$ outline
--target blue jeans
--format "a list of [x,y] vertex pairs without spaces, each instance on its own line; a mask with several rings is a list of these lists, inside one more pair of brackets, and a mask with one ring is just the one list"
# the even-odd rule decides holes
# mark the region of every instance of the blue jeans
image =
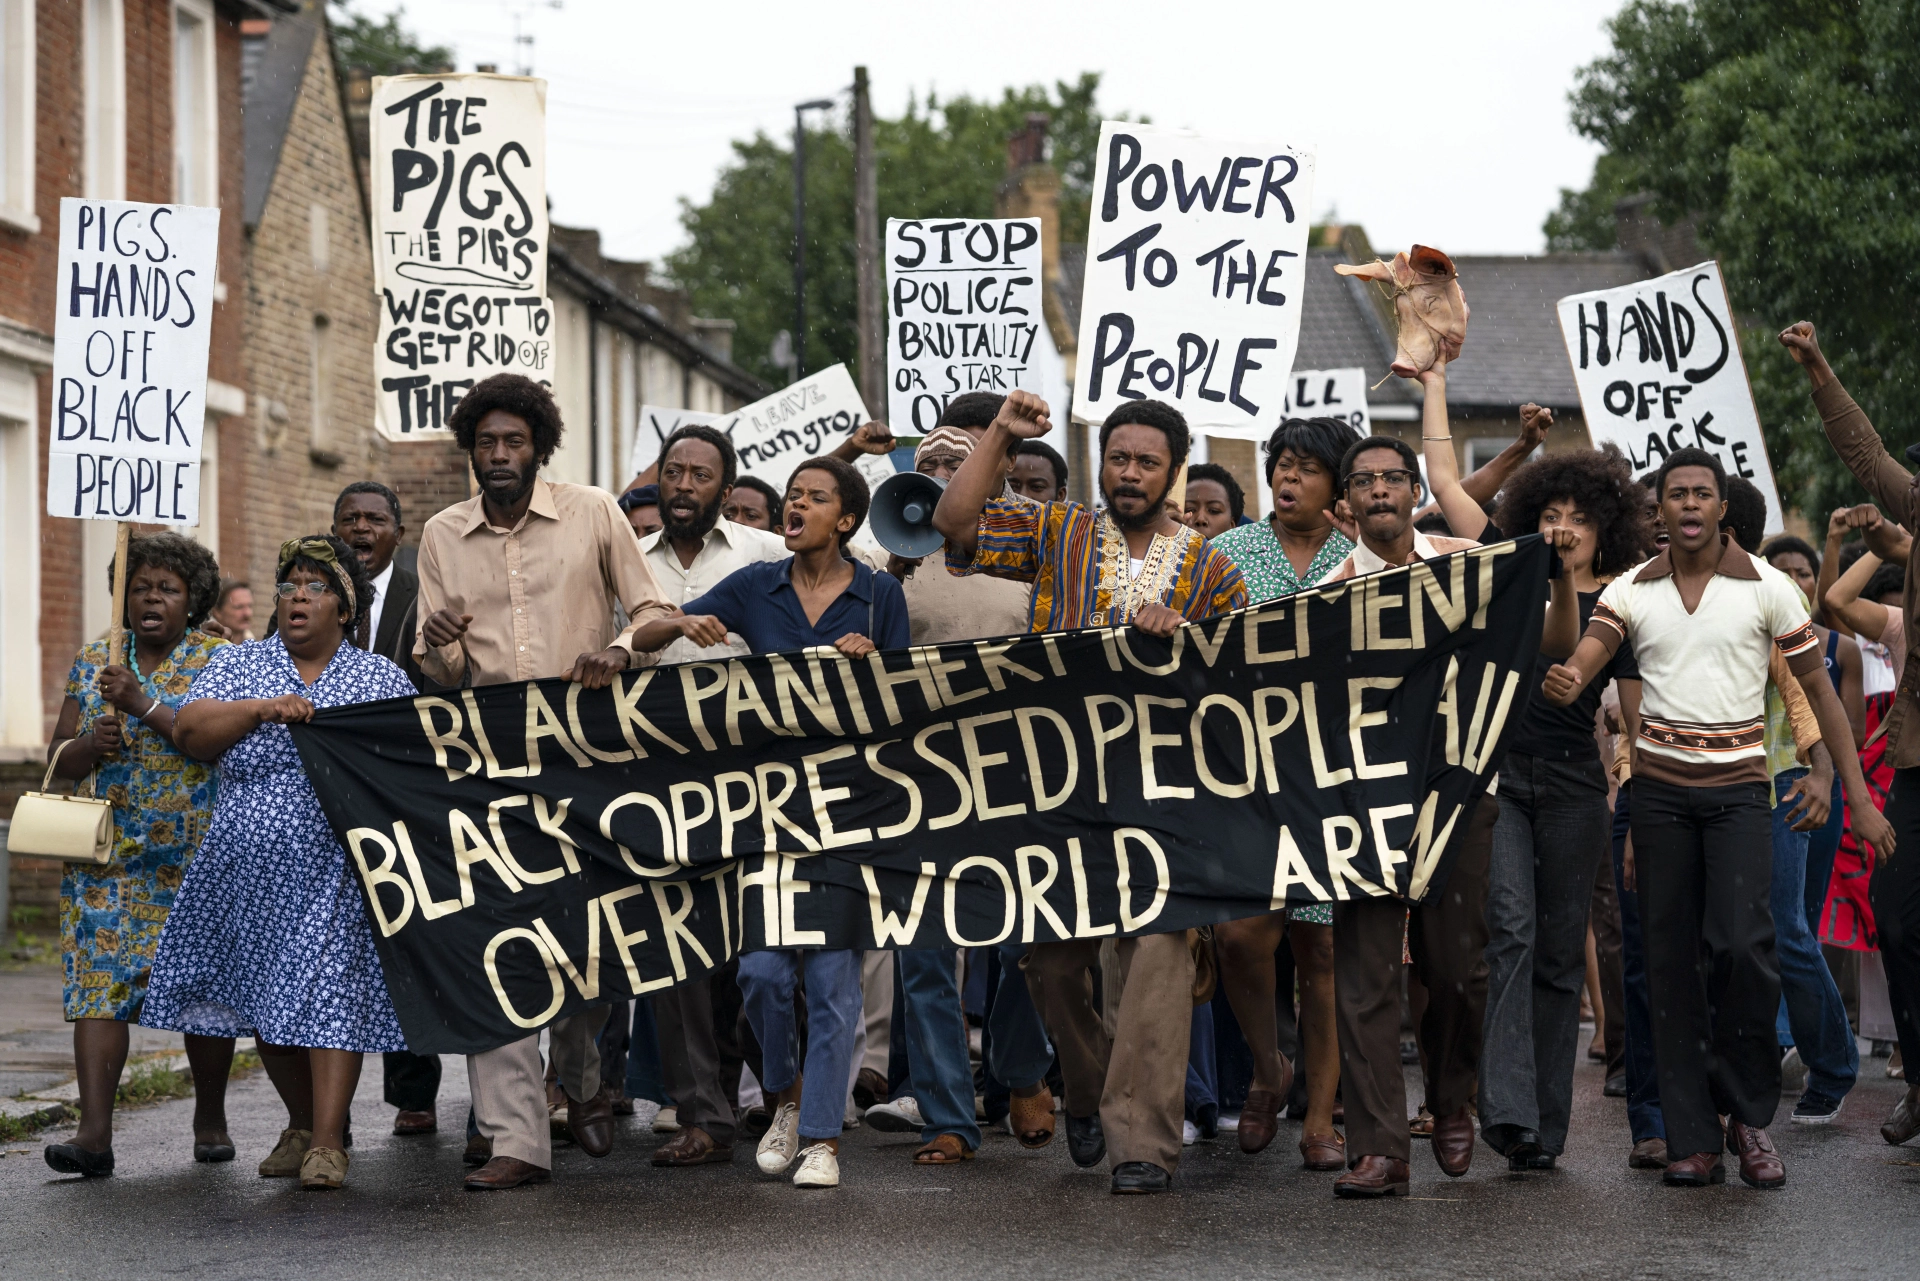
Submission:
[[1809,833],[1793,831],[1788,824],[1787,790],[1809,771],[1798,768],[1780,772],[1775,779],[1776,801],[1772,822],[1773,861],[1771,903],[1782,995],[1790,1026],[1791,1038],[1808,1070],[1808,1088],[1833,1099],[1845,1098],[1858,1077],[1858,1051],[1840,994],[1805,915]]
[[989,1070],[993,1077],[1015,1090],[1028,1089],[1044,1080],[1054,1058],[1054,1051],[1032,998],[1022,961],[1028,950],[1027,944],[1004,944],[1000,946],[1000,979],[988,1022]]
[[1638,893],[1624,887],[1624,851],[1630,823],[1631,782],[1619,788],[1614,815],[1612,860],[1621,922],[1623,985],[1625,994],[1626,1068],[1630,1130],[1634,1142],[1666,1137],[1654,1058],[1645,944],[1640,922]]
[[740,957],[739,978],[745,1013],[763,1053],[762,1087],[770,1096],[790,1088],[800,1073],[797,1024],[794,1015],[796,990],[803,968],[806,980],[808,1039],[798,1132],[803,1143],[837,1139],[844,1126],[856,1028],[862,1024],[861,952],[848,949],[772,949],[745,953]]
[[1218,1108],[1218,1087],[1215,1045],[1215,1029],[1212,1004],[1208,1002],[1193,1007],[1190,1029],[1190,1052],[1186,1075],[1185,1096],[1185,1115],[1187,1120],[1197,1121],[1200,1109],[1210,1105]]
[[633,1013],[627,1056],[625,1092],[629,1099],[649,1100],[664,1106],[672,1105],[674,1101],[666,1089],[661,1062],[657,1029],[651,999],[641,998],[632,1002]]
[[942,1134],[954,1134],[971,1150],[980,1147],[981,1135],[973,1104],[973,1076],[968,1048],[968,1034],[960,994],[955,982],[956,948],[906,948],[897,951],[897,981],[904,993],[905,1027],[894,1026],[893,1037],[900,1040],[904,1031],[913,1091],[923,1118],[922,1142],[930,1142]]
[[[1835,860],[1844,832],[1844,797],[1842,785],[1836,777],[1831,798],[1830,816],[1825,826],[1807,834],[1805,901],[1806,922],[1815,942],[1819,943],[1823,915]],[[1777,1019],[1778,1041],[1784,1049],[1794,1044],[1786,1001],[1784,995]]]

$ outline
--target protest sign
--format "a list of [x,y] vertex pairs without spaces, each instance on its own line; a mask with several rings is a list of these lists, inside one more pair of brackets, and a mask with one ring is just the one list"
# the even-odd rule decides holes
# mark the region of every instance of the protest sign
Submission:
[[[871,417],[851,376],[842,363],[813,374],[761,400],[733,412],[724,428],[738,451],[740,474],[758,476],[783,491],[795,466],[805,459],[830,452]],[[895,469],[887,456],[862,455],[854,464],[872,486],[892,475]]]
[[1093,192],[1073,412],[1080,421],[1098,422],[1126,399],[1157,398],[1180,408],[1195,431],[1212,433],[1272,424],[1283,402],[1298,338],[1315,159],[1311,150],[1268,139],[1251,143],[1126,122],[1103,121]]
[[921,436],[935,427],[948,402],[956,395],[977,391],[1004,394],[1017,388],[1041,393],[1038,346],[1052,343],[1042,316],[1040,224],[1039,219],[888,219],[885,255],[887,270],[889,424],[897,434]]
[[1355,367],[1323,370],[1294,370],[1288,381],[1288,392],[1282,408],[1282,417],[1333,417],[1344,421],[1364,437],[1371,434],[1371,420],[1367,397],[1368,383],[1364,369]]
[[380,310],[375,359],[377,429],[390,440],[416,439],[444,431],[447,417],[467,388],[496,372],[514,372],[551,385],[553,308],[545,296],[548,238],[545,180],[545,81],[478,73],[376,77],[370,111],[373,242]]
[[413,1051],[473,1053],[517,1038],[589,1003],[624,1000],[702,976],[744,949],[974,946],[1166,932],[1303,905],[1391,895],[1414,901],[1443,890],[1453,855],[1530,694],[1544,614],[1548,550],[1534,534],[1266,603],[1157,638],[1130,627],[931,646],[848,659],[830,647],[625,672],[600,691],[554,678],[324,710],[292,731],[311,782],[362,886],[388,986]]
[[55,516],[193,526],[199,524],[199,483],[206,409],[205,394],[217,264],[219,209],[190,206],[62,198],[61,205],[46,511]]
[[629,456],[628,476],[641,475],[657,461],[664,441],[678,428],[688,425],[714,425],[725,431],[734,415],[642,404],[638,412],[638,420]]
[[1638,478],[1658,471],[1667,455],[1683,447],[1699,447],[1718,457],[1728,474],[1748,477],[1766,497],[1768,534],[1784,529],[1782,510],[1739,347],[1734,320],[1717,263],[1711,262],[1623,287],[1561,298],[1557,309],[1592,443],[1614,443],[1627,456]]

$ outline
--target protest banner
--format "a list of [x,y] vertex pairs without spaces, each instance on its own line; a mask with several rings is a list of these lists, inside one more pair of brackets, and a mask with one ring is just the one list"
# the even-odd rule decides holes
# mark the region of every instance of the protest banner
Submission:
[[1535,534],[1265,603],[1156,638],[1129,627],[921,647],[849,660],[831,647],[626,672],[601,691],[553,678],[323,710],[291,730],[313,786],[363,888],[386,981],[413,1051],[484,1051],[594,1002],[622,1000],[700,977],[744,949],[974,946],[1173,931],[1305,904],[1391,895],[1414,901],[1444,889],[1453,852],[1528,701],[1543,620],[1549,553]]
[[723,432],[733,420],[734,415],[642,404],[639,409],[636,428],[629,455],[628,476],[638,476],[656,463],[665,440],[678,428],[688,425],[717,425]]
[[887,270],[889,424],[896,433],[912,436],[930,432],[953,396],[976,391],[1003,394],[1018,388],[1042,394],[1039,346],[1052,344],[1042,314],[1040,224],[1039,219],[963,219],[888,219],[885,254]]
[[1728,474],[1747,477],[1766,495],[1768,534],[1784,530],[1783,513],[1744,366],[1731,309],[1717,262],[1616,288],[1560,298],[1557,309],[1590,437],[1595,446],[1612,442],[1627,456],[1638,478],[1656,472],[1669,454],[1683,447],[1699,447],[1718,457]]
[[217,266],[219,209],[192,206],[63,198],[61,202],[46,510],[52,516],[198,526],[207,369]]
[[[795,466],[805,459],[833,451],[843,440],[871,417],[845,364],[835,364],[730,414],[724,428],[739,454],[739,474],[758,476],[783,491]],[[872,486],[894,473],[893,463],[885,456],[863,455],[853,464]]]
[[1271,425],[1284,399],[1297,344],[1315,161],[1313,151],[1271,140],[1247,142],[1127,122],[1105,121],[1102,126],[1093,193],[1072,414],[1080,421],[1099,422],[1126,399],[1159,398],[1181,410],[1197,434]]
[[378,431],[391,440],[420,439],[444,432],[447,416],[468,387],[497,372],[515,372],[551,385],[553,308],[546,296],[548,229],[545,183],[545,81],[480,73],[375,77],[370,115],[373,246],[380,307],[375,366]]

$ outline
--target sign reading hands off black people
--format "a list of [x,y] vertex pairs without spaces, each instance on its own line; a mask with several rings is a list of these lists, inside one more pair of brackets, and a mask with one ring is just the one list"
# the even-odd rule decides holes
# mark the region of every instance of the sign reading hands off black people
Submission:
[[1416,900],[1443,887],[1452,849],[1526,705],[1543,618],[1548,553],[1537,534],[1293,596],[1154,638],[1129,627],[885,651],[853,662],[829,648],[629,671],[598,692],[556,678],[326,710],[293,731],[310,780],[362,883],[387,982],[414,1051],[473,1052],[506,1042],[590,1002],[628,999],[699,977],[744,949],[969,946],[1166,932],[1303,904],[1391,894]]
[[492,374],[509,371],[551,384],[554,310],[546,296],[548,229],[544,175],[544,80],[483,74],[376,77],[370,111],[373,236],[380,314],[375,363],[379,430],[390,439],[409,439],[444,430],[448,415],[468,388]]
[[953,396],[976,391],[1003,395],[1017,388],[1039,393],[1041,382],[1035,344],[1051,342],[1042,317],[1040,223],[1039,219],[889,219],[887,226],[889,423],[897,433],[920,436],[933,429]]
[[57,516],[193,526],[199,524],[199,482],[206,414],[205,396],[218,246],[218,208],[62,198],[46,512]]
[[1177,406],[1194,429],[1271,428],[1284,399],[1298,338],[1315,159],[1312,151],[1275,142],[1221,139],[1134,123],[1103,121],[1093,192],[1073,408],[1076,419],[1098,423],[1126,399],[1155,398]]
[[1638,478],[1657,472],[1669,454],[1684,447],[1699,447],[1717,456],[1728,474],[1749,478],[1766,497],[1768,534],[1783,530],[1783,515],[1738,342],[1735,326],[1718,263],[1709,263],[1619,288],[1569,296],[1559,301],[1558,310],[1585,417],[1594,445],[1612,442],[1628,457]]

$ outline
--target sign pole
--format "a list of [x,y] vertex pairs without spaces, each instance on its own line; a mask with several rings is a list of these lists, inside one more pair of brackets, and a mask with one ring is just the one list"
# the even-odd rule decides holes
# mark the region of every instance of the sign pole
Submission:
[[121,665],[125,662],[128,636],[124,623],[128,576],[127,563],[132,525],[122,520],[117,525],[112,582],[112,607],[110,635],[110,665]]

